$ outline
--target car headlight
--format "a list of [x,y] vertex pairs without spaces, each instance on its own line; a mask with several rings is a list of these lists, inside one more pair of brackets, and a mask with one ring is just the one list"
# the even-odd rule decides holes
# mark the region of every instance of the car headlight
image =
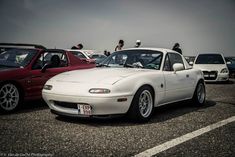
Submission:
[[229,72],[227,68],[223,68],[220,73],[228,73]]
[[93,88],[89,90],[89,93],[96,94],[105,94],[110,93],[110,90],[109,89],[99,88]]
[[44,85],[43,89],[46,90],[51,90],[52,89],[52,85]]

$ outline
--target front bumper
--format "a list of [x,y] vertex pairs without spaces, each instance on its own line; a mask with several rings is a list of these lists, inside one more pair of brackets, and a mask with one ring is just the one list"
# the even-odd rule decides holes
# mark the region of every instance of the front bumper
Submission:
[[[55,94],[43,92],[42,94],[43,98],[46,102],[50,108],[53,113],[74,117],[87,117],[86,115],[80,114],[78,113],[78,109],[76,108],[76,104],[87,104],[91,106],[92,110],[91,111],[91,115],[89,116],[109,115],[118,114],[125,114],[128,110],[130,106],[133,96],[125,96],[105,97],[88,97],[72,96]],[[116,100],[120,98],[127,98],[127,100],[122,102],[119,102]],[[62,105],[57,105],[56,102],[59,102],[64,103],[62,102],[66,103],[61,106]],[[66,104],[70,104],[67,108]],[[75,104],[71,108],[71,103],[72,105]]]
[[219,73],[216,78],[217,79],[211,80],[209,80],[205,78],[205,81],[208,82],[224,82],[229,80],[229,73]]

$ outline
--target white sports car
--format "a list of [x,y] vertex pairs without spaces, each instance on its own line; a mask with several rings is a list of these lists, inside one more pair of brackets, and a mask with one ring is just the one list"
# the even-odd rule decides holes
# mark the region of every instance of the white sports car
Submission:
[[182,55],[174,51],[166,49],[148,48],[135,48],[115,52],[103,61],[97,68],[84,70],[74,71],[62,73],[50,79],[44,86],[42,93],[44,99],[47,103],[53,113],[66,116],[100,116],[118,114],[127,114],[133,119],[141,121],[148,121],[152,114],[154,107],[182,100],[192,99],[195,104],[204,105],[206,94],[203,75],[201,71],[196,69],[192,69]]

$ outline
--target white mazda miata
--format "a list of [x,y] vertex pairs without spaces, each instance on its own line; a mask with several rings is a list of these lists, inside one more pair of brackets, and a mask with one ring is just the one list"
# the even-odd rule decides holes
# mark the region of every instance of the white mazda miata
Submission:
[[62,73],[54,77],[47,81],[42,92],[43,97],[49,106],[52,112],[59,115],[70,116],[78,116],[82,117],[111,115],[116,114],[127,114],[132,118],[141,121],[149,120],[153,112],[154,107],[179,101],[191,99],[195,104],[202,105],[204,104],[206,96],[203,74],[200,70],[191,68],[183,56],[176,52],[168,49],[152,48],[134,48],[115,52],[107,58],[96,68],[73,71]]

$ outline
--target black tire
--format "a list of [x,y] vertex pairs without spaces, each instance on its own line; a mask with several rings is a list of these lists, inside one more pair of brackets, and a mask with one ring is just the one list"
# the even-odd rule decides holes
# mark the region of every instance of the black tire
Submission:
[[0,85],[0,111],[4,113],[10,113],[15,111],[21,106],[22,102],[22,97],[19,89],[15,84],[11,83],[5,83]]
[[[139,122],[147,122],[151,118],[154,108],[154,95],[152,89],[148,86],[141,86],[143,87],[139,88],[135,95],[133,99],[130,107],[128,112],[128,116],[133,120]],[[146,95],[147,99],[149,99],[149,105],[148,103],[147,108],[148,108],[145,115],[144,116],[140,108],[142,106],[143,109],[144,107],[141,105],[140,107],[140,100],[143,95]],[[147,104],[143,105],[146,106],[146,105]],[[143,98],[142,99],[143,101]]]
[[[194,94],[192,100],[193,104],[197,106],[203,106],[205,104],[206,96],[206,92],[205,85],[203,81],[199,81],[197,84],[196,88],[194,92]],[[198,94],[201,93],[200,95]],[[200,91],[202,92],[199,92]]]

